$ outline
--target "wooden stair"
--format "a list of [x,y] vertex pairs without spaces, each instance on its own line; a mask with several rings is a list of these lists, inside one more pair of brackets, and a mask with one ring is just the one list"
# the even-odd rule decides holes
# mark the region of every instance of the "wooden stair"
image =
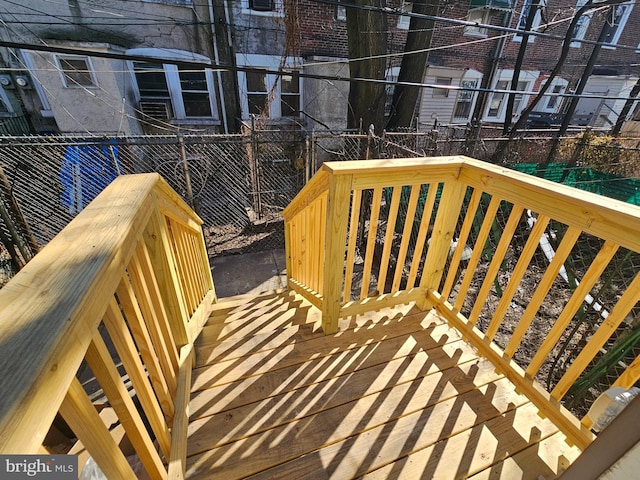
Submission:
[[511,383],[482,358],[434,312],[423,312],[410,304],[342,320],[338,334],[325,336],[320,329],[320,312],[301,297],[284,292],[273,292],[257,296],[247,295],[229,298],[216,305],[196,345],[196,363],[193,370],[188,437],[187,478],[264,478],[277,479],[370,477],[375,478],[554,478],[580,454],[579,450],[566,444],[564,437],[550,421],[540,418],[537,410],[525,397],[516,393]]

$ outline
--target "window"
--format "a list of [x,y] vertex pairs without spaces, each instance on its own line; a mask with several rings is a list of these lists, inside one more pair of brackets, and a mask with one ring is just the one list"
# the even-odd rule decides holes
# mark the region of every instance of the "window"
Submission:
[[[577,23],[572,34],[572,40],[580,40],[584,39],[587,30],[592,16],[592,9],[583,15],[579,18]],[[587,0],[578,0],[576,7],[576,11],[581,8],[585,4]],[[574,48],[578,48],[582,46],[581,42],[575,41],[577,42],[572,42],[570,46]]]
[[[516,29],[524,31],[526,25],[526,21],[532,6],[533,0],[525,0],[523,4],[521,13],[518,22]],[[535,14],[531,28],[532,31],[536,30],[537,27],[540,26],[542,19],[542,12],[546,4],[545,0],[540,0],[539,5]],[[515,41],[521,41],[523,36],[516,34],[513,39]],[[528,36],[528,42],[534,42],[534,36]]]
[[278,16],[284,16],[284,6],[283,4],[284,0],[242,0],[242,13],[247,14],[255,15]]
[[[410,21],[411,17],[407,15],[398,15],[397,28],[406,30],[409,29]],[[413,2],[403,1],[399,10],[404,13],[411,13],[413,9]]]
[[385,116],[389,116],[391,114],[391,110],[393,102],[393,97],[395,92],[396,82],[397,84],[400,68],[401,67],[389,67],[386,72],[386,81],[391,83],[385,83],[385,90],[386,94],[385,99]]
[[[216,120],[218,116],[212,71],[204,66],[185,67],[167,63],[162,63],[151,58],[148,62],[131,62],[131,67],[134,74],[139,96],[141,110],[146,114],[163,119],[190,120],[198,122]],[[174,56],[178,59],[196,61],[204,61],[206,57],[181,51],[146,49],[128,50],[128,54],[169,57]]]
[[633,6],[632,2],[612,6],[613,11],[607,20],[610,24],[609,31],[603,42],[612,45],[604,48],[613,48],[617,44],[631,12]]
[[[432,88],[432,98],[447,98],[449,95],[449,89],[443,88]],[[450,86],[453,78],[447,77],[435,77],[435,85]]]
[[341,0],[337,0],[337,4],[335,7],[335,19],[338,21],[346,21],[346,7],[342,6],[340,6]]
[[[454,111],[453,117],[454,121],[461,122],[459,121],[467,122],[470,118],[474,101],[476,96],[476,92],[467,90],[459,90],[458,96]],[[459,85],[463,88],[477,88],[480,79],[463,79]]]
[[68,88],[78,88],[97,87],[97,83],[94,76],[93,71],[89,57],[79,56],[61,56],[56,56],[56,61],[62,74],[64,86]]
[[529,94],[539,75],[539,71],[521,71],[520,80],[515,88],[510,87],[513,74],[513,70],[502,70],[499,75],[493,87],[494,92],[490,97],[485,116],[486,121],[500,122],[504,121],[505,114],[508,97],[508,91],[513,90],[524,93],[518,93],[514,95],[513,114],[514,117],[518,116],[528,103]]
[[274,8],[274,0],[249,0],[249,8],[253,10],[260,11],[272,11]]
[[187,6],[189,7],[193,5],[193,1],[191,0],[141,0],[144,2],[155,3],[159,3],[173,5],[183,6]]
[[[477,8],[479,9],[469,10],[467,17],[467,21],[482,24],[487,24],[490,10],[483,8]],[[464,26],[464,36],[474,36],[486,38],[487,36],[487,28],[478,26]]]
[[[502,107],[503,100],[505,99],[506,93],[502,92],[495,92],[492,96],[487,115],[489,117],[498,117]],[[503,81],[498,81],[495,87],[496,90],[507,90],[510,81],[502,80]]]
[[554,78],[553,83],[547,91],[555,95],[545,95],[540,105],[540,110],[551,113],[557,113],[562,103],[562,97],[559,95],[565,92],[568,85],[568,81],[561,78]]
[[[301,84],[299,75],[296,71],[280,74],[268,73],[267,70],[272,71],[281,68],[279,57],[262,55],[240,54],[236,57],[238,66],[254,67],[251,71],[237,73],[240,89],[241,106],[243,118],[247,118],[251,115],[264,115],[269,118],[298,117],[300,113],[301,103]],[[283,67],[289,69],[293,61]]]

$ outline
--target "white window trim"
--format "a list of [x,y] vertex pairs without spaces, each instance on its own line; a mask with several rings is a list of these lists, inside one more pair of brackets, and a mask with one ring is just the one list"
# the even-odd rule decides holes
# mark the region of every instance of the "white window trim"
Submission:
[[242,0],[242,14],[257,16],[274,17],[285,17],[284,8],[284,0],[274,0],[274,10],[270,11],[264,11],[254,10],[250,8],[250,0]]
[[[476,88],[479,88],[483,77],[483,73],[472,69],[468,69],[465,73],[460,79],[458,86],[462,86],[462,82],[467,81],[476,81]],[[471,118],[475,109],[476,103],[478,96],[478,92],[472,92],[471,104],[469,114],[466,118],[464,122],[468,122]],[[455,112],[459,99],[460,95],[462,92],[460,89],[457,94],[452,113],[452,122],[458,122],[462,121],[462,117],[455,117]]]
[[1,84],[0,86],[0,100],[7,110],[6,114],[11,114],[15,113],[15,110],[9,99],[7,94]]
[[42,108],[40,112],[41,115],[46,118],[52,118],[54,115],[45,91],[39,80],[38,73],[36,72],[35,65],[31,56],[31,52],[27,51],[21,51],[21,57],[24,64],[29,71],[35,89],[41,102]]
[[[149,63],[161,63],[164,71],[170,98],[173,109],[173,116],[175,120],[190,122],[215,121],[219,121],[216,101],[215,84],[212,70],[205,66],[211,62],[208,58],[204,56],[190,52],[172,49],[141,48],[137,49],[128,50],[127,54],[149,57]],[[205,75],[207,83],[207,87],[212,115],[203,117],[191,116],[187,116],[184,105],[180,83],[179,72],[177,65],[168,63],[162,63],[168,59],[185,60],[202,63],[205,70]],[[128,64],[132,77],[132,81],[137,102],[141,101],[141,97],[135,77],[134,62],[128,60]]]
[[[90,56],[67,54],[55,54],[54,57],[55,62],[60,74],[63,86],[70,89],[95,89],[99,87]],[[82,60],[86,62],[87,68],[93,85],[84,85],[76,84],[72,82],[68,82],[60,61],[62,59],[69,59]]]
[[[519,111],[513,113],[514,117],[518,117],[519,115],[529,103],[529,98],[533,92],[533,88],[540,73],[539,71],[524,71],[520,71],[519,82],[526,82],[525,89],[517,92],[522,95],[522,100],[519,107]],[[489,96],[483,115],[483,120],[489,122],[504,122],[505,112],[509,94],[505,94],[500,106],[497,116],[489,116],[488,113],[489,112],[494,93]],[[513,70],[501,70],[493,81],[491,89],[496,90],[498,82],[503,81],[511,82],[513,75]],[[507,90],[512,90],[509,84]]]
[[[262,68],[272,71],[280,69],[282,57],[274,56],[253,54],[236,54],[236,62],[238,66]],[[269,119],[276,120],[282,118],[298,118],[296,117],[281,117],[281,82],[277,81],[279,75],[268,73],[266,76],[267,86],[267,94],[273,92],[274,97],[270,99],[269,106]],[[249,112],[248,95],[246,72],[238,71],[238,79],[242,117],[245,121],[250,118]],[[284,66],[288,69],[302,64],[302,59],[289,57]],[[300,94],[300,109],[303,105],[303,97],[302,78],[299,77],[300,86],[299,90]]]
[[[583,44],[578,40],[583,40],[585,36],[589,26],[593,14],[593,10],[590,10],[582,16],[583,20],[582,25],[581,23],[577,34],[574,38],[570,45],[571,48],[580,48]],[[587,0],[578,0],[576,7],[574,11],[574,14],[585,4]]]
[[[530,31],[535,31],[540,26],[542,19],[541,10],[545,8],[546,4],[546,0],[540,0],[539,7],[536,12]],[[520,24],[524,14],[524,7],[526,3],[532,3],[532,0],[523,0],[522,9],[520,14],[517,19],[517,23],[515,25],[516,30]],[[513,37],[513,42],[522,42],[523,34],[515,33]],[[536,37],[530,35],[528,38],[528,43],[533,43]]]
[[[540,111],[548,113],[558,113],[562,104],[562,97],[558,97],[555,106],[550,108],[548,105],[552,97],[546,94],[538,105],[542,105],[539,110]],[[553,89],[557,86],[563,87],[559,93],[562,94],[566,92],[568,85],[568,81],[562,78],[557,77],[553,79],[552,83],[547,92],[549,93],[553,93]],[[544,80],[541,85],[541,88],[548,81]]]
[[[411,17],[407,15],[398,15],[397,24],[397,28],[401,30],[409,30]],[[400,7],[400,11],[405,12],[411,13],[413,10],[413,2],[403,0]]]
[[635,2],[619,3],[619,7],[626,6],[625,11],[619,25],[613,38],[611,42],[602,46],[602,48],[607,49],[615,49],[624,29],[629,18]]
[[[472,26],[465,26],[464,29],[463,35],[466,36],[482,38],[487,38],[488,34],[488,31],[486,27]],[[471,20],[471,14],[481,14],[481,20],[476,22],[483,24],[487,24],[489,19],[490,9],[486,8],[475,8],[477,9],[470,10],[467,14],[467,21],[475,21]]]

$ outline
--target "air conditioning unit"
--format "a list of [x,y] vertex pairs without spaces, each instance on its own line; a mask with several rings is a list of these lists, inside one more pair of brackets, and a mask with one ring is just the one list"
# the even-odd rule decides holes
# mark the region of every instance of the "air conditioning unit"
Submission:
[[170,99],[140,99],[139,108],[144,116],[159,120],[165,121],[171,119],[173,115]]
[[250,8],[254,10],[261,11],[271,11],[275,8],[273,8],[274,1],[272,0],[250,0]]

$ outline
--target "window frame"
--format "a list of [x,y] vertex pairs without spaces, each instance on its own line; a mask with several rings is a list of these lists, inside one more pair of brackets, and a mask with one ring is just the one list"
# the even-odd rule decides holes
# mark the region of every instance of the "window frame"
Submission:
[[[497,94],[494,90],[506,90],[511,91],[512,89],[510,85],[513,74],[513,70],[502,70],[495,78],[491,87],[492,92],[489,97],[483,115],[483,121],[498,123],[504,122],[506,106],[508,99],[508,93],[498,92]],[[514,109],[513,116],[518,117],[529,102],[530,96],[534,93],[533,88],[537,79],[540,75],[540,71],[528,71],[522,70],[517,84],[525,83],[524,88],[521,90],[516,87],[517,91],[523,93],[518,93],[521,97],[517,109]],[[496,115],[489,115],[489,111],[493,108],[491,106],[496,95],[502,95]],[[506,88],[502,88],[498,87],[499,83],[503,83],[506,82]]]
[[[410,24],[411,16],[401,14],[397,16],[397,22],[396,27],[400,30],[407,30],[410,28]],[[406,1],[404,0],[401,2],[400,9],[401,12],[412,13],[413,11],[413,1]]]
[[[189,123],[203,123],[220,122],[213,71],[208,67],[209,59],[199,54],[179,50],[165,49],[143,48],[126,51],[128,54],[148,57],[148,63],[161,65],[164,72],[169,98],[172,108],[172,120]],[[211,116],[187,116],[183,94],[191,91],[182,89],[179,67],[175,64],[168,63],[172,57],[178,60],[188,60],[201,63],[205,76]],[[145,97],[141,95],[138,85],[134,62],[128,61],[129,70],[131,72],[137,103],[146,98],[152,99],[154,97]]]
[[[451,89],[447,88],[443,88],[433,87],[431,90],[432,95],[431,95],[433,99],[444,99],[448,98]],[[453,82],[453,77],[434,76],[434,85],[448,86],[448,87],[452,86]]]
[[[528,14],[528,8],[531,8],[531,4],[533,0],[524,0],[521,11],[516,24],[515,27],[517,30],[524,31],[524,26],[526,23],[526,18]],[[542,15],[541,10],[546,7],[546,0],[540,0],[540,2],[535,16],[530,31],[534,31],[541,25],[542,19]],[[515,33],[512,40],[515,42],[522,42],[523,34]],[[528,43],[533,43],[536,37],[530,35],[528,38]],[[521,23],[523,25],[521,29],[520,27]]]
[[[452,113],[452,123],[463,121],[467,123],[470,121],[473,114],[478,96],[478,91],[472,91],[458,90]],[[466,85],[470,88],[479,88],[483,76],[481,72],[471,69],[466,71],[464,75],[460,79],[459,86],[463,87],[465,82],[473,82],[475,85]],[[456,111],[462,97],[467,94],[470,95],[469,100],[461,103],[468,103],[469,105],[469,114],[465,117],[456,116]]]
[[[61,54],[55,54],[54,56],[55,62],[60,74],[64,88],[75,89],[95,89],[99,87],[93,66],[90,57],[85,55]],[[68,60],[84,61],[87,68],[86,72],[91,81],[91,85],[84,85],[73,81],[73,79],[66,73],[62,63],[64,61],[70,61]],[[81,72],[85,72],[82,70],[75,70]]]
[[[485,7],[483,8],[476,8],[468,11],[467,16],[467,21],[472,22],[483,24],[488,24],[490,13],[490,9]],[[467,36],[483,38],[487,38],[488,34],[488,31],[486,27],[480,27],[475,25],[473,26],[465,26],[463,31],[463,35]],[[481,13],[481,20],[472,20],[471,15]]]
[[[593,10],[591,10],[582,15],[580,19],[576,25],[576,29],[573,31],[577,33],[571,38],[572,41],[570,45],[571,48],[580,48],[583,42],[579,41],[584,39],[593,15]],[[578,0],[574,11],[574,15],[587,1],[588,0]]]
[[[279,78],[286,75],[290,72],[283,72],[282,74],[266,73],[266,96],[273,95],[269,103],[268,116],[270,120],[300,119],[301,114],[290,116],[282,116],[282,83]],[[270,71],[278,70],[281,66],[282,57],[256,54],[236,54],[236,63],[238,66],[253,67]],[[246,120],[249,119],[251,114],[249,109],[248,94],[249,96],[246,72],[238,71],[238,80],[242,119]],[[296,70],[299,74],[301,69],[297,67],[303,63],[301,59],[289,57],[285,63],[284,68]],[[299,112],[303,107],[303,81],[302,77],[298,75],[299,105]]]
[[[542,106],[539,110],[548,113],[559,113],[560,109],[562,105],[562,97],[555,95],[543,95]],[[562,78],[557,77],[553,79],[551,86],[549,87],[550,93],[561,94],[565,93],[568,87],[568,81]],[[557,87],[560,87],[560,91],[554,92]],[[549,80],[544,80],[541,86],[545,84]],[[550,106],[548,105],[554,100],[554,105]]]
[[284,6],[284,0],[273,0],[273,10],[258,10],[251,8],[251,0],[242,0],[241,9],[242,14],[249,15],[259,16],[274,17],[285,17]]
[[633,1],[617,4],[616,7],[619,8],[625,7],[624,12],[621,17],[620,23],[616,27],[615,34],[614,32],[613,39],[609,42],[605,42],[602,46],[602,48],[607,49],[615,49],[624,29],[629,18],[634,5]]

